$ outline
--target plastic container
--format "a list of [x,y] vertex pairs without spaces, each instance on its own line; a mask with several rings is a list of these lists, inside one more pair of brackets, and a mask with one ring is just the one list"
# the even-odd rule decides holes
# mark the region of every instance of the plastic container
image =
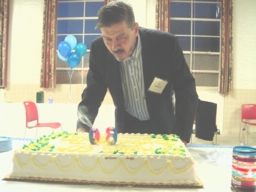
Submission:
[[232,188],[244,191],[256,189],[256,148],[248,146],[237,146],[233,148],[232,173],[232,177],[231,182]]
[[49,97],[48,100],[48,101],[49,104],[53,104],[53,99],[54,101],[53,97]]

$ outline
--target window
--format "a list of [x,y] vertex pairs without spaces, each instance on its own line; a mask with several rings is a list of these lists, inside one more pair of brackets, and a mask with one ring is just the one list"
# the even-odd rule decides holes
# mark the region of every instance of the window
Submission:
[[[86,55],[82,57],[81,63],[75,68],[72,77],[72,84],[86,84],[86,77],[89,65],[89,57],[91,44],[93,40],[101,35],[100,30],[95,28],[97,21],[97,15],[98,11],[104,4],[104,0],[58,0],[58,12],[57,19],[58,17],[57,34],[57,45],[62,41],[63,41],[66,36],[70,34],[75,36],[78,43],[85,43],[87,47],[87,51]],[[56,84],[69,84],[70,80],[69,73],[70,69],[67,63],[61,60],[57,56],[56,79]]]
[[176,35],[179,39],[180,45],[183,50],[186,61],[192,73],[195,78],[197,87],[207,88],[211,88],[213,90],[217,90],[219,86],[220,64],[220,41],[221,39],[220,34],[221,27],[220,4],[219,0],[171,0],[170,5],[170,32]]

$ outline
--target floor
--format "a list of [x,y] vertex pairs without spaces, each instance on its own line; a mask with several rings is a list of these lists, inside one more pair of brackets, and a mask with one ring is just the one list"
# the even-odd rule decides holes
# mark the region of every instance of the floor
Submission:
[[[7,136],[17,138],[24,138],[25,122],[25,118],[24,107],[22,103],[5,103],[0,105],[0,117],[5,117],[0,119],[0,136]],[[38,109],[40,116],[41,121],[45,122],[52,121],[56,121],[60,122],[63,126],[63,130],[70,131],[75,131],[77,116],[76,114],[77,110],[77,104],[73,104],[56,104],[52,105],[46,104],[38,104]],[[113,126],[115,121],[114,118],[114,106],[109,104],[105,104],[100,107],[99,113],[95,121],[93,126],[100,129],[101,132],[104,132],[106,127]],[[238,134],[234,135],[226,135],[222,134],[216,136],[218,137],[213,139],[214,143],[220,146],[234,146],[241,145]],[[208,141],[196,138],[194,134],[192,134],[192,144],[199,144],[214,145],[212,141]],[[249,135],[249,141],[246,145],[256,146],[256,132],[251,132]],[[26,134],[26,138],[34,138],[36,130],[29,130]],[[44,135],[50,133],[50,129],[40,129],[37,136]],[[13,119],[14,115],[16,117],[15,122]],[[253,131],[253,129],[250,130]]]
[[193,135],[192,133],[192,138],[190,143],[193,144],[198,144],[215,145],[228,146],[232,146],[245,145],[256,146],[256,134],[254,131],[253,133],[249,133],[248,138],[248,142],[243,144],[243,143],[239,141],[239,136],[237,135],[217,135],[217,139],[215,134],[213,141],[208,141],[196,138],[194,133]]

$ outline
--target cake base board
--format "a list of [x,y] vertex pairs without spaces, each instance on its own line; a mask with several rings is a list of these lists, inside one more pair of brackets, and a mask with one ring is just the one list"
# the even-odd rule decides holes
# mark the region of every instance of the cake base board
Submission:
[[138,183],[122,182],[124,183],[110,182],[102,181],[101,183],[100,181],[94,182],[96,181],[79,180],[59,179],[38,178],[34,177],[22,177],[24,178],[18,177],[11,177],[10,175],[6,175],[3,179],[3,180],[12,181],[34,182],[47,183],[52,183],[71,184],[87,184],[85,185],[93,184],[104,185],[127,186],[146,187],[165,188],[203,188],[203,184],[201,180],[197,177],[197,180],[200,182],[197,184],[186,184],[182,185],[166,184],[154,184],[142,183]]

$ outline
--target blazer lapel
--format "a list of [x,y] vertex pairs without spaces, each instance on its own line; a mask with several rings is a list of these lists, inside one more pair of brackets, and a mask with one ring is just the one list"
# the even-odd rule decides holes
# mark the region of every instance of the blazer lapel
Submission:
[[114,99],[117,101],[118,101],[119,106],[123,106],[124,100],[123,96],[122,83],[120,71],[120,62],[119,62],[109,53],[108,57],[107,66],[108,73],[107,74],[107,79],[108,85],[113,97],[117,97],[112,99]]
[[140,34],[142,49],[142,58],[143,68],[144,84],[146,99],[148,110],[150,114],[150,108],[152,100],[150,92],[148,90],[150,86],[153,81],[155,76],[155,72],[156,64],[155,60],[153,56],[154,54],[150,48],[150,45],[148,45],[147,37],[146,36],[143,31],[143,30],[140,29]]

